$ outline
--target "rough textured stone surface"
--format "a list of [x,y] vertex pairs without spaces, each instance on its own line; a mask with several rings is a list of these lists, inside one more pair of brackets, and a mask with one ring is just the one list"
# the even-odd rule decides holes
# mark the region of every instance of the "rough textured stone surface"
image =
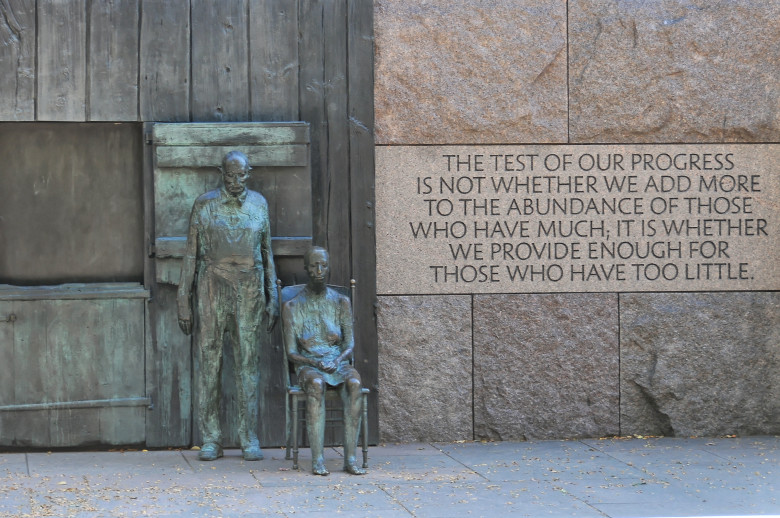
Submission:
[[621,434],[635,434],[691,436],[738,434],[780,434],[780,293],[637,294],[621,294]]
[[538,294],[534,295],[475,295],[474,306],[475,409],[475,434],[477,438],[501,440],[595,437],[617,434],[619,430],[618,359],[618,303],[616,294]]
[[394,442],[427,441],[448,441],[473,438],[472,419],[472,395],[471,296],[421,296],[383,297],[378,297],[379,403],[380,435],[382,440]]
[[375,134],[377,144],[490,143],[519,142],[565,142],[567,137],[566,34],[566,4],[560,0],[482,0],[478,2],[452,2],[448,0],[435,0],[421,3],[417,0],[375,0]]
[[752,0],[717,0],[618,2],[602,0],[571,0],[569,5],[570,93],[570,134],[572,142],[625,142],[778,141],[780,137],[780,33],[777,23],[780,18],[780,3],[776,1]]

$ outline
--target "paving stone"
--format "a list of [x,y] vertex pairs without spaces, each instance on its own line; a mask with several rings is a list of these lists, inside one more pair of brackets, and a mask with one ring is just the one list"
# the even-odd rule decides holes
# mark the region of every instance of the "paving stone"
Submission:
[[404,503],[405,507],[417,517],[438,517],[469,516],[482,517],[505,516],[560,516],[603,517],[600,513],[563,492],[547,487],[534,481],[521,485],[479,481],[470,483],[448,484],[407,484],[387,486],[383,489]]
[[422,441],[472,439],[472,399],[471,296],[379,296],[377,315],[379,369],[379,415],[381,440],[389,442],[417,442]]
[[737,293],[666,293],[622,294],[620,299],[621,317],[621,435],[710,436],[770,434],[780,433],[780,293],[764,292]]
[[780,140],[780,68],[776,65],[780,59],[779,2],[758,0],[667,2],[616,2],[604,0],[573,0],[569,2],[570,128],[571,142],[768,142]]
[[27,465],[26,454],[22,453],[0,454],[0,476],[6,475],[17,474],[27,475]]
[[441,483],[450,483],[466,481],[478,481],[485,480],[479,474],[459,461],[440,454],[427,456],[403,456],[396,458],[384,456],[375,460],[372,464],[371,473],[371,479],[380,483],[418,482]]
[[605,436],[618,434],[618,342],[617,297],[613,294],[532,294],[528,295],[479,295],[474,297],[475,403],[475,437],[493,440],[543,439]]
[[375,57],[375,141],[379,144],[490,143],[523,142],[566,142],[567,115],[566,52],[566,4],[556,0],[485,0],[478,2],[456,2],[437,0],[422,3],[415,0],[376,0],[374,4]]

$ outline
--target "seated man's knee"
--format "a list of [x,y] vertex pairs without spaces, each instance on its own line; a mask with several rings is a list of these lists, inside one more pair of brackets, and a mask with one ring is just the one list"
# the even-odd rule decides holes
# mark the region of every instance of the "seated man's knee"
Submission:
[[356,378],[351,378],[345,381],[347,391],[351,394],[360,394],[362,386],[361,380]]
[[319,396],[323,394],[325,390],[326,386],[325,382],[322,378],[317,377],[311,378],[306,382],[305,390],[308,395],[315,395]]

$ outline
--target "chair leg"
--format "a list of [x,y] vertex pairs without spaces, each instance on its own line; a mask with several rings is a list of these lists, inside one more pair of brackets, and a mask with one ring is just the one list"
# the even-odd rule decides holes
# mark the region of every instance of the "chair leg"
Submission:
[[292,409],[293,417],[292,437],[293,451],[293,469],[298,469],[298,453],[299,455],[298,446],[298,395],[293,393],[292,397],[293,405]]
[[368,468],[368,424],[367,420],[368,416],[367,411],[367,394],[363,393],[362,396],[362,447],[363,461],[362,468]]
[[291,396],[288,392],[286,395],[285,419],[286,441],[286,447],[285,460],[291,460],[291,452],[292,438],[291,429],[292,423],[290,419],[290,414]]

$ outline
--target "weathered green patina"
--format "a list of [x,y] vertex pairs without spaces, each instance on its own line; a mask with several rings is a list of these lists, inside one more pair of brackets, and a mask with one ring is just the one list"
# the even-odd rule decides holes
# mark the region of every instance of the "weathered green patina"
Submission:
[[306,394],[306,405],[308,436],[312,454],[312,471],[318,475],[328,475],[324,460],[323,450],[326,412],[324,394],[328,385],[339,387],[344,407],[344,470],[352,474],[361,475],[367,472],[359,466],[355,457],[362,409],[362,385],[360,375],[351,363],[354,347],[352,313],[349,299],[326,285],[329,269],[329,257],[326,249],[315,247],[305,253],[304,261],[309,280],[305,288],[296,296],[282,305],[283,334],[287,357],[295,366],[299,382]]
[[[242,152],[232,151],[225,155],[222,168],[223,187],[201,195],[193,205],[177,300],[179,326],[186,335],[192,333],[194,321],[196,351],[200,368],[197,378],[200,402],[197,414],[204,442],[199,456],[200,460],[214,460],[222,455],[219,409],[223,342],[224,332],[229,333],[236,364],[235,373],[238,399],[239,439],[245,460],[261,460],[262,456],[256,428],[259,398],[259,364],[263,343],[275,324],[278,312],[275,268],[273,260],[267,202],[261,194],[246,188],[250,167],[247,157]],[[193,287],[195,292],[196,319],[193,319],[192,301]],[[265,319],[268,328],[261,328]]]

